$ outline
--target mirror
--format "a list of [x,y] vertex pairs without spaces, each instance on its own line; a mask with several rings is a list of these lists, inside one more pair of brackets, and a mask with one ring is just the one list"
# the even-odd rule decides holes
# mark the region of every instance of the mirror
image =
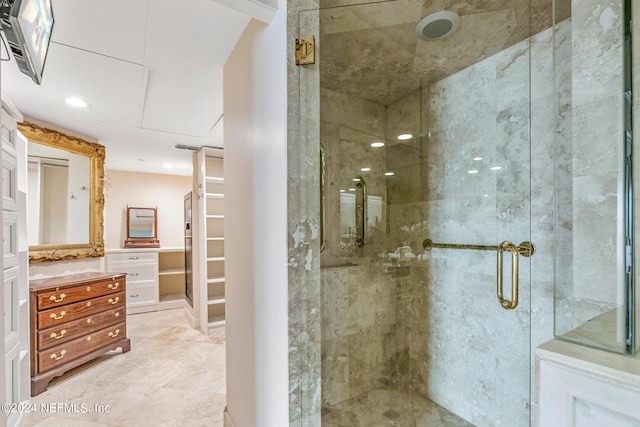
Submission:
[[157,208],[127,207],[127,238],[124,245],[125,248],[156,248],[161,246],[157,237]]
[[18,130],[27,139],[28,169],[28,200],[29,258],[31,263],[91,257],[100,257],[104,255],[103,227],[104,196],[103,189],[105,149],[102,145],[93,143],[27,122],[18,123]]

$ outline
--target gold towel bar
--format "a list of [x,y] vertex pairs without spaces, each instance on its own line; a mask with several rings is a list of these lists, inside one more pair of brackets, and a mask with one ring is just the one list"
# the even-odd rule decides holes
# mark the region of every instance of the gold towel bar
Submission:
[[[496,251],[499,249],[499,245],[493,246],[484,245],[464,244],[435,243],[430,239],[425,239],[423,242],[423,248],[426,250],[430,250],[431,248],[452,249],[477,250]],[[526,241],[517,246],[519,255],[527,257],[533,256],[536,251],[535,245],[530,242]]]
[[[497,252],[497,279],[496,290],[497,298],[502,308],[506,310],[512,310],[516,308],[518,304],[519,282],[519,270],[518,255],[529,257],[535,255],[535,246],[530,242],[526,241],[517,246],[509,241],[505,241],[496,246],[457,244],[451,244],[435,243],[430,239],[423,240],[423,248],[428,251],[432,248],[453,249],[488,250]],[[511,267],[511,277],[512,281],[511,300],[505,298],[503,292],[503,253],[506,251],[511,252],[512,256]]]

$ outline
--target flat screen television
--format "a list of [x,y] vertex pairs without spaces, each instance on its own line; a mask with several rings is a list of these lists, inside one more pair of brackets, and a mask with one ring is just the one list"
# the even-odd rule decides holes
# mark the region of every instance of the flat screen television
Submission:
[[0,5],[0,24],[4,32],[11,51],[20,71],[31,78],[37,85],[41,84],[46,59],[54,23],[54,18],[50,0],[1,0]]

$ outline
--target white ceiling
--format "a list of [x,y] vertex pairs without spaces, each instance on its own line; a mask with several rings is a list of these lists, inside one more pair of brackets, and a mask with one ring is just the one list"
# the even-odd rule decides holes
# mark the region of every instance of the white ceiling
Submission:
[[[222,146],[222,68],[246,26],[252,17],[267,23],[275,13],[272,0],[112,0],[52,0],[55,22],[41,87],[20,73],[14,61],[1,63],[1,90],[27,118],[31,117],[96,139],[107,148],[106,168],[112,169],[183,175],[191,175],[192,151],[175,149],[174,144]],[[89,108],[79,109],[65,105],[63,99],[72,96],[82,98],[90,104]],[[162,168],[163,163],[172,163],[173,169]]]

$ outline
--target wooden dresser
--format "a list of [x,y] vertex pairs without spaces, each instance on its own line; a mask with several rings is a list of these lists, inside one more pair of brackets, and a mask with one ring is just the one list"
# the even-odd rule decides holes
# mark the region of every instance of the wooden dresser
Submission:
[[118,273],[85,273],[30,281],[31,351],[31,395],[35,396],[46,390],[51,379],[58,376],[111,350],[122,348],[123,353],[130,350],[130,340],[126,336],[126,275]]

